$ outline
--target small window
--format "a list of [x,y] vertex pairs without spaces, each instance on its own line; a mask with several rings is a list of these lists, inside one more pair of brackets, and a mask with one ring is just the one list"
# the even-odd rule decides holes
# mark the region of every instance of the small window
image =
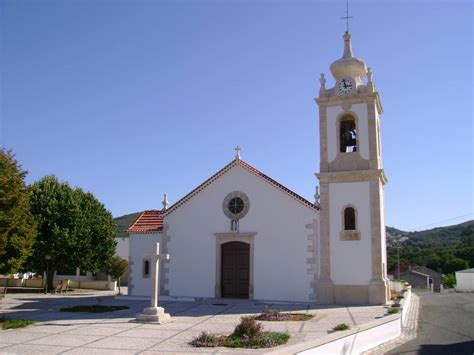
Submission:
[[347,230],[356,230],[355,210],[351,207],[347,207],[344,211],[344,229]]
[[143,265],[143,277],[146,277],[144,278],[150,277],[150,261],[148,260],[144,260]]
[[357,134],[355,120],[354,118],[349,116],[350,117],[345,117],[341,120],[340,125],[340,152],[357,152]]
[[80,276],[87,276],[87,270],[80,269]]

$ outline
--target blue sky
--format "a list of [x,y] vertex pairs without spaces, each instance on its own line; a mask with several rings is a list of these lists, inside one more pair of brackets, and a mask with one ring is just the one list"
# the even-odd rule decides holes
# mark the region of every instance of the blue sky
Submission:
[[[313,100],[318,94],[320,72],[326,73],[328,87],[334,83],[329,71],[329,64],[342,56],[343,46],[345,1],[262,0],[196,1],[123,1],[100,0],[42,1],[2,0],[0,4],[1,18],[1,90],[0,145],[13,150],[23,167],[29,171],[28,184],[49,173],[95,194],[115,216],[147,209],[161,208],[162,195],[166,191],[172,204],[234,158],[236,144],[241,146],[243,159],[311,201],[317,181],[313,174],[319,170],[318,108]],[[422,229],[473,219],[473,20],[473,3],[467,0],[433,1],[351,1],[353,52],[370,66],[383,103],[382,134],[384,167],[389,180],[386,189],[386,224],[407,230]]]

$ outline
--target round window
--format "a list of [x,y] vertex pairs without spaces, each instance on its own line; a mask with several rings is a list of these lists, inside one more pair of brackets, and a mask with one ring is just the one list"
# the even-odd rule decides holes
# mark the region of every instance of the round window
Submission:
[[238,191],[235,191],[230,193],[225,197],[222,205],[224,214],[229,218],[233,220],[237,220],[243,217],[247,214],[250,205],[248,197],[242,192]]
[[242,199],[238,197],[234,197],[229,201],[228,208],[232,214],[238,214],[243,210],[244,206],[244,203]]

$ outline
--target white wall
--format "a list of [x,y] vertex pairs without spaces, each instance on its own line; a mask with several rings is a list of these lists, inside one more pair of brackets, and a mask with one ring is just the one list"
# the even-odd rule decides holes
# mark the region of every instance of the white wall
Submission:
[[129,238],[125,237],[119,237],[115,238],[116,243],[117,242],[115,255],[116,255],[128,261],[129,257]]
[[[369,159],[368,123],[367,118],[367,104],[363,103],[353,104],[348,113],[354,113],[358,119],[357,133],[358,137],[358,150],[361,156],[365,159]],[[328,162],[332,162],[336,157],[339,148],[337,144],[337,138],[339,135],[337,128],[337,117],[345,111],[339,106],[327,107],[327,129],[328,145],[327,149],[328,153]]]
[[[329,185],[329,189],[330,199],[329,203],[330,215],[330,251],[331,277],[334,283],[338,285],[364,285],[368,284],[372,276],[372,271],[371,267],[372,259],[371,252],[370,203],[369,199],[370,195],[368,182],[355,182],[351,183],[334,183]],[[360,240],[350,241],[344,241],[340,240],[340,233],[343,229],[343,208],[350,203],[357,211],[357,228],[360,232]]]
[[456,291],[465,292],[474,292],[474,273],[468,273],[456,272]]
[[[144,255],[154,253],[156,249],[155,245],[157,242],[161,242],[161,233],[153,233],[151,234],[130,234],[129,239],[129,249],[130,255],[129,264],[129,270],[132,270],[129,274],[129,294],[133,296],[151,296],[151,278],[143,278],[143,265]],[[151,272],[151,264],[150,266],[150,274]],[[160,268],[162,264],[160,261]]]
[[256,232],[254,248],[254,299],[309,301],[311,275],[308,275],[306,260],[308,256],[307,247],[309,243],[307,236],[311,232],[304,226],[317,217],[317,213],[303,205],[240,166],[236,166],[186,203],[165,218],[165,222],[168,226],[170,262],[170,296],[181,296],[215,297],[216,271],[216,233],[230,232],[230,221],[222,212],[222,203],[227,194],[233,191],[243,191],[250,199],[250,208],[248,213],[240,222],[240,232]]

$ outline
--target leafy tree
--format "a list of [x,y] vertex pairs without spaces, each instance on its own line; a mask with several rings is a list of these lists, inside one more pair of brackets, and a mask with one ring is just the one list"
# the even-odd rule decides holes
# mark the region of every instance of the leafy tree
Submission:
[[456,284],[456,280],[454,272],[449,274],[445,275],[443,281],[443,285],[446,287],[453,288]]
[[453,257],[447,260],[444,268],[444,272],[447,273],[453,273],[453,272],[461,270],[466,269],[470,266],[469,265],[467,261],[459,258]]
[[128,262],[124,259],[117,256],[112,256],[114,257],[110,258],[106,269],[107,274],[111,276],[116,279],[117,279],[118,283],[118,291],[120,295],[121,293],[120,285],[121,283],[121,277],[123,277],[127,271],[128,269]]
[[34,252],[31,261],[36,270],[41,271],[48,270],[48,287],[52,287],[55,272],[60,267],[77,267],[95,272],[104,267],[108,259],[115,253],[115,239],[116,227],[111,215],[93,195],[78,188],[73,189],[65,182],[59,182],[55,176],[46,176],[30,186],[31,194],[31,210],[38,225],[38,235],[34,248]]
[[36,226],[35,221],[30,211],[29,194],[24,182],[27,171],[22,170],[11,151],[7,151],[0,148],[0,273],[5,274],[16,273],[31,253],[33,244],[36,236]]

